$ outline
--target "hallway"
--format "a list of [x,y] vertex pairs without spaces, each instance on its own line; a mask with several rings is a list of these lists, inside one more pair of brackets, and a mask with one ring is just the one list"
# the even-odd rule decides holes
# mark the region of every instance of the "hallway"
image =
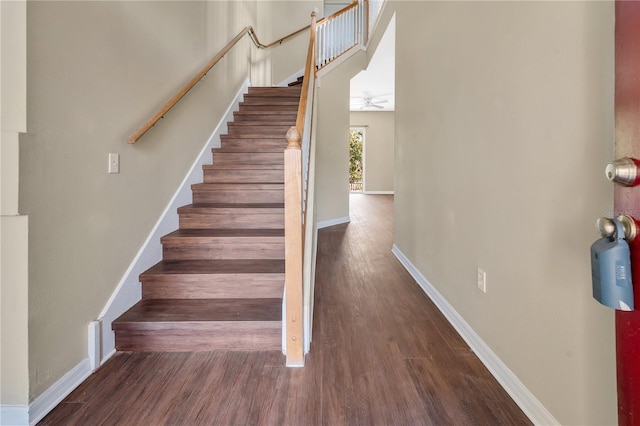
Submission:
[[531,424],[526,417],[489,373],[391,253],[393,226],[393,196],[351,194],[351,223],[319,230],[314,331],[312,346],[304,369],[286,369],[283,355],[277,352],[118,353],[69,396],[40,423],[46,425],[156,425],[163,424],[204,425],[219,424],[310,425],[314,424],[405,425],[500,425]]

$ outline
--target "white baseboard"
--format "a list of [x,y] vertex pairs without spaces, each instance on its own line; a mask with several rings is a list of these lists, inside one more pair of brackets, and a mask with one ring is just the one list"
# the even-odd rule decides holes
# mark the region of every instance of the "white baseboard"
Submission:
[[17,406],[13,405],[2,405],[0,408],[0,425],[13,426],[22,426],[29,425],[29,407],[26,405],[21,405]]
[[160,238],[178,228],[178,221],[177,208],[191,202],[191,184],[202,182],[203,176],[202,165],[211,162],[211,149],[220,146],[220,135],[227,131],[227,122],[233,120],[233,111],[238,109],[238,105],[249,86],[250,81],[246,80],[213,132],[181,184],[171,199],[144,243],[138,252],[102,311],[98,319],[101,323],[101,358],[103,363],[106,358],[105,353],[112,354],[115,348],[115,336],[111,328],[112,322],[141,299],[141,287],[139,281],[140,274],[161,260],[162,256],[162,249]]
[[427,295],[434,303],[500,384],[522,410],[535,425],[556,425],[560,424],[515,375],[500,359],[463,318],[409,260],[394,243],[392,252]]
[[332,226],[350,222],[350,217],[348,216],[344,217],[325,221],[318,222],[317,225],[317,229],[320,229]]
[[92,372],[89,358],[87,357],[45,391],[30,404],[28,412],[29,421],[28,425],[34,425],[43,418],[68,395],[88,377]]
[[363,191],[363,194],[370,195],[394,195],[394,191]]

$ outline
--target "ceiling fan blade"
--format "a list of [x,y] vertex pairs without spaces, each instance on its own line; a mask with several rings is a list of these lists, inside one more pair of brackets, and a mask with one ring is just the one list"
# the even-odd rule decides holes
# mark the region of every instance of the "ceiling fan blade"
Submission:
[[376,104],[372,104],[369,106],[380,109],[384,109],[384,107]]

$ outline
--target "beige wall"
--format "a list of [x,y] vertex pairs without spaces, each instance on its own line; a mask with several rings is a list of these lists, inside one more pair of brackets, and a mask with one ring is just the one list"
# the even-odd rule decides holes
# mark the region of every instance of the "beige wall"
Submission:
[[[29,215],[28,265],[29,283],[29,399],[34,399],[87,356],[87,323],[96,319],[195,158],[246,78],[256,77],[252,84],[270,84],[270,80],[261,80],[261,66],[277,75],[301,68],[304,59],[279,66],[275,49],[259,57],[246,37],[189,94],[134,146],[125,143],[126,138],[244,27],[252,24],[262,41],[270,42],[273,35],[308,24],[310,10],[319,2],[269,2],[244,1],[62,2],[27,2],[28,132],[20,137],[20,212]],[[107,175],[107,155],[111,152],[120,153],[120,174]],[[267,21],[274,26],[260,31]]]
[[[304,31],[281,44],[276,45],[266,50],[254,51],[254,68],[251,73],[254,84],[277,85],[284,81],[290,82],[289,77],[301,75],[300,70],[304,71],[310,35],[310,31]],[[316,7],[319,11],[318,20],[322,13],[322,0],[286,0],[282,1],[257,1],[258,21],[256,28],[256,32],[262,44],[269,44],[311,23],[311,13]]]
[[0,276],[0,405],[26,406],[29,400],[28,387],[28,216],[19,215],[18,208],[19,167],[19,134],[26,130],[26,2],[11,2],[1,1],[0,6]]
[[[245,79],[249,77],[250,55],[248,38],[230,54],[157,125],[135,145],[127,145],[124,140],[235,35],[255,17],[255,2],[157,2],[29,2],[27,7],[28,63],[28,132],[20,140],[20,211],[30,218],[29,259],[29,346],[30,396],[32,400],[87,356],[87,323],[96,319],[196,156]],[[107,155],[111,152],[120,153],[120,174],[107,174]]]
[[[613,312],[592,301],[588,246],[597,238],[593,221],[611,210],[613,189],[603,176],[603,167],[613,154],[613,62],[614,4],[610,2],[393,2],[397,10],[395,244],[427,278],[562,425],[616,424],[615,352]],[[487,271],[487,294],[476,288],[476,267]]]
[[319,76],[319,85],[316,95],[318,99],[316,146],[316,190],[317,222],[323,222],[343,219],[349,217],[349,187],[348,183],[349,175],[348,171],[349,157],[348,153],[349,117],[349,99],[350,79],[364,67],[366,57],[364,51],[360,51],[348,59],[329,70],[322,71]]
[[352,127],[365,127],[364,172],[364,192],[370,191],[374,192],[379,191],[386,192],[394,190],[394,129],[395,111],[389,111],[384,112],[366,111],[360,112],[356,111],[350,113],[350,123]]
[[24,406],[28,405],[28,327],[27,309],[28,301],[28,243],[27,239],[28,231],[28,218],[24,216],[2,216],[0,239],[0,255],[3,259],[0,271],[1,288],[0,305],[1,318],[0,327],[0,372],[1,384],[0,405]]

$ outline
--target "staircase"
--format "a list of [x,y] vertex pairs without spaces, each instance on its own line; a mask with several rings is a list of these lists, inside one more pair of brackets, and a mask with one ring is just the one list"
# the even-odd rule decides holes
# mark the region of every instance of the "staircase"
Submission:
[[284,165],[285,133],[295,123],[301,89],[299,85],[288,87],[251,87],[234,116],[234,121],[228,123],[228,133],[221,136],[221,148],[213,148],[213,164],[203,166],[204,182],[192,185],[193,203],[179,208],[179,229],[161,238],[164,259],[140,275],[143,299],[113,322],[116,349],[122,351],[282,350],[282,300],[284,285]]

